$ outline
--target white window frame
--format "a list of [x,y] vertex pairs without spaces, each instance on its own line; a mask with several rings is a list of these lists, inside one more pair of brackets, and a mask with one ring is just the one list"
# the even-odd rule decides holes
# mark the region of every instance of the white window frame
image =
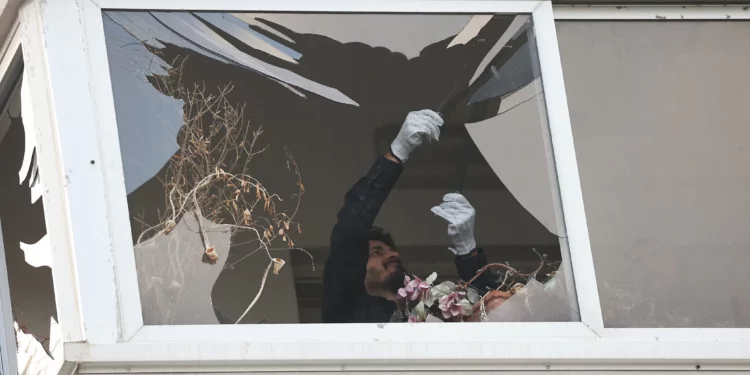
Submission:
[[3,239],[1,221],[0,222],[0,373],[15,374],[18,372],[17,347],[15,335],[14,322],[11,305],[10,291]]
[[[555,14],[565,19],[629,19],[620,8],[608,7],[589,12],[584,8],[557,8],[554,15],[550,1],[524,0],[360,0],[356,1],[262,0],[29,0],[20,11],[24,56],[32,96],[34,124],[38,135],[49,231],[54,248],[55,279],[60,319],[65,339],[65,360],[80,363],[80,372],[285,370],[294,371],[386,370],[611,369],[750,369],[750,329],[603,329],[603,325],[555,29]],[[101,9],[129,9],[415,13],[529,13],[533,16],[552,144],[581,322],[557,323],[490,323],[453,325],[413,324],[354,324],[143,326],[112,90],[101,15]],[[655,12],[626,7],[635,19]],[[656,11],[679,18],[678,8],[663,7]],[[748,14],[741,8],[721,7],[721,12]],[[692,9],[691,19],[700,19],[701,10]]]

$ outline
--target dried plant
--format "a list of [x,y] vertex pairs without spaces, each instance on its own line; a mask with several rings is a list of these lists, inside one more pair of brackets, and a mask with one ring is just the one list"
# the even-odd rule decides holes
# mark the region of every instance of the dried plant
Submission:
[[244,105],[234,105],[227,99],[234,86],[228,85],[212,93],[201,85],[186,85],[181,78],[184,60],[167,71],[167,75],[154,77],[154,83],[161,92],[183,101],[183,126],[177,138],[179,149],[168,161],[161,181],[164,186],[166,208],[159,212],[158,224],[144,227],[137,240],[137,244],[161,234],[169,234],[185,215],[193,215],[197,223],[197,230],[204,252],[199,255],[204,263],[215,264],[219,258],[214,245],[210,242],[206,233],[206,220],[230,230],[230,241],[240,230],[253,234],[253,240],[242,244],[255,246],[230,266],[263,249],[268,256],[269,264],[261,282],[261,286],[255,298],[237,322],[241,320],[257,301],[263,290],[268,272],[272,267],[275,275],[286,262],[271,255],[272,243],[283,241],[282,249],[294,249],[303,251],[313,258],[307,251],[295,247],[293,237],[302,232],[301,224],[295,221],[304,191],[300,170],[290,150],[285,148],[286,168],[296,179],[296,193],[290,197],[294,202],[284,206],[292,206],[291,210],[284,209],[281,204],[284,199],[268,190],[251,172],[251,163],[254,157],[266,151],[268,146],[259,147],[258,142],[263,130],[259,127],[251,132],[250,122],[243,117]]
[[547,269],[551,272],[545,276],[551,277],[555,274],[560,262],[547,262],[547,254],[541,254],[534,248],[532,250],[539,258],[539,266],[533,271],[529,273],[525,273],[520,271],[506,263],[491,263],[486,265],[478,270],[473,278],[466,282],[460,282],[459,285],[462,289],[467,289],[471,283],[472,283],[483,274],[494,268],[500,268],[504,270],[500,284],[495,290],[500,291],[504,291],[513,293],[523,285],[522,282],[524,283],[533,278],[538,278],[543,270]]

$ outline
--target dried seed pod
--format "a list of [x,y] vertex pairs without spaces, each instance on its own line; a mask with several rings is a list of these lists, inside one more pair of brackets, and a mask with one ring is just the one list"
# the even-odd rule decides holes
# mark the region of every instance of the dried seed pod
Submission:
[[283,259],[279,258],[274,258],[273,261],[274,262],[273,269],[273,273],[277,276],[281,268],[285,265],[285,261]]
[[205,251],[202,261],[213,265],[217,262],[219,258],[213,246],[209,246]]

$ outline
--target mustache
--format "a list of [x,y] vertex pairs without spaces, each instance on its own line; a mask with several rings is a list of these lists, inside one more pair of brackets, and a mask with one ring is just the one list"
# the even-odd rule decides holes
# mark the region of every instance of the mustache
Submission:
[[388,261],[384,263],[384,267],[386,268],[391,265],[395,265],[396,266],[400,269],[404,269],[404,267],[400,259],[398,259],[394,260]]

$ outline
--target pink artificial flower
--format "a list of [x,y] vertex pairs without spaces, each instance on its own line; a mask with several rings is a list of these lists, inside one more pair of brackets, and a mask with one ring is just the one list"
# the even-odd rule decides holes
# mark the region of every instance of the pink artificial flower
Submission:
[[454,291],[448,295],[443,297],[439,299],[439,308],[442,312],[442,314],[445,319],[449,319],[457,316],[462,313],[463,309],[459,304],[460,301],[466,293],[462,291],[458,293]]
[[419,318],[417,317],[418,316],[412,315],[408,317],[408,322],[411,323],[417,323],[419,322]]
[[413,293],[414,288],[411,284],[410,279],[408,275],[405,275],[404,284],[404,288],[400,288],[398,291],[398,296],[401,298],[408,298],[406,297]]
[[398,290],[398,296],[405,299],[407,298],[412,301],[419,299],[421,297],[429,290],[430,286],[427,282],[422,281],[419,277],[415,276],[413,281],[409,276],[405,276],[404,287]]

